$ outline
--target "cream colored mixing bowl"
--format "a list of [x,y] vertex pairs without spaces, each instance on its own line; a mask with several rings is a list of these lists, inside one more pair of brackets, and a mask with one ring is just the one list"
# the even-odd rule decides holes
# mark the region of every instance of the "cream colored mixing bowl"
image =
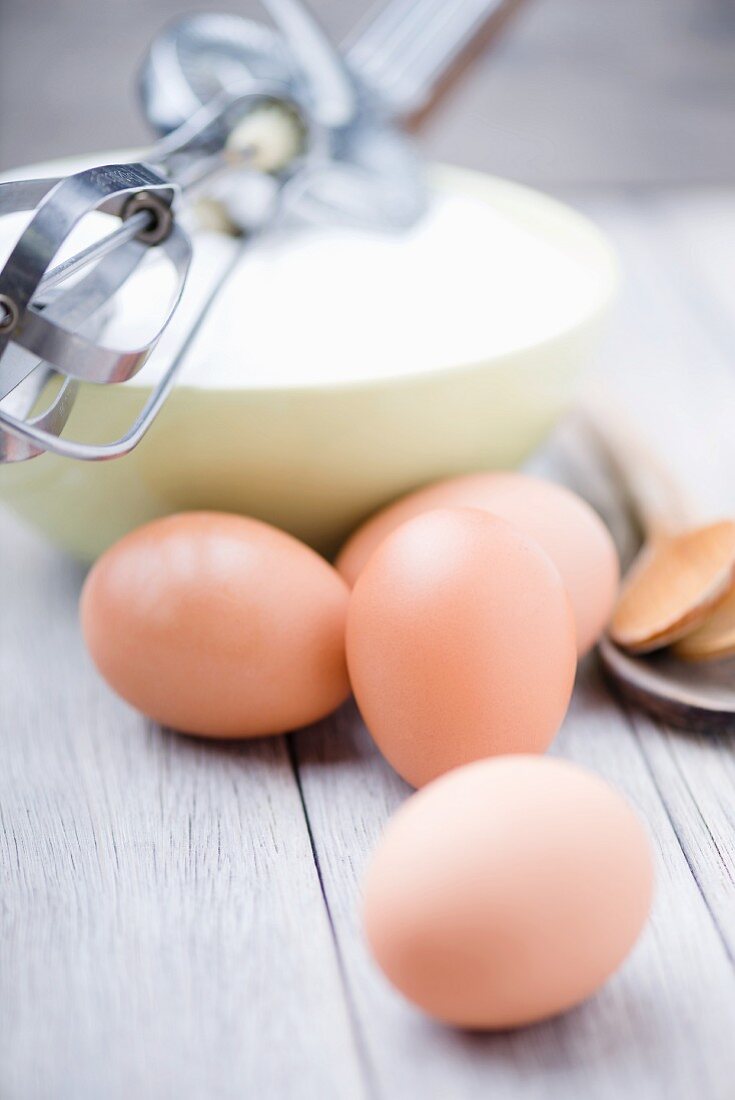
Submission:
[[[361,520],[392,498],[433,479],[476,469],[514,467],[536,446],[573,399],[580,372],[595,353],[616,288],[617,272],[613,251],[601,233],[583,217],[554,200],[518,185],[464,170],[443,167],[432,170],[432,187],[473,195],[514,217],[532,232],[560,244],[588,269],[591,288],[574,319],[550,336],[479,361],[450,363],[444,368],[371,379],[293,386],[249,387],[246,375],[237,387],[210,389],[180,384],[174,390],[148,435],[127,458],[85,464],[47,454],[24,463],[0,467],[0,500],[73,555],[89,561],[130,529],[162,514],[191,509],[216,509],[248,514],[280,526],[330,555]],[[149,391],[142,379],[120,386],[84,386],[67,429],[80,439],[111,439],[128,427]],[[70,162],[44,168],[44,172],[70,171]]]

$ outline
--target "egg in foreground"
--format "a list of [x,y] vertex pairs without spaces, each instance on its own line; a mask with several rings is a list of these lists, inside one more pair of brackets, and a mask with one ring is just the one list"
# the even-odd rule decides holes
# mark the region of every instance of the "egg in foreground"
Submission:
[[390,821],[369,866],[364,885],[364,920],[370,949],[387,978],[407,998],[434,1018],[462,1027],[490,1029],[510,1028],[533,1023],[573,1007],[596,991],[629,954],[645,922],[652,896],[652,860],[644,827],[627,802],[601,779],[566,761],[545,757],[512,756],[475,763],[455,770],[411,797]]
[[320,556],[294,538],[262,522],[234,515],[213,513],[183,513],[152,522],[124,537],[98,560],[86,578],[80,608],[84,638],[97,668],[113,689],[136,708],[162,724],[184,732],[217,737],[249,737],[279,733],[316,721],[336,708],[350,693],[343,647],[348,588],[334,569]]
[[347,623],[347,659],[353,690],[363,717],[380,750],[402,777],[416,787],[465,762],[503,753],[545,751],[560,726],[569,703],[576,667],[575,631],[570,604],[557,569],[539,545],[506,522],[476,509],[440,509],[423,514],[402,525],[383,541],[361,573],[350,598]]
[[349,539],[338,556],[336,566],[349,585],[353,585],[372,553],[389,533],[411,518],[433,508],[457,506],[481,508],[506,520],[537,541],[558,568],[567,589],[575,616],[579,656],[587,652],[601,635],[612,613],[619,584],[619,562],[612,538],[596,512],[578,496],[563,486],[517,472],[489,472],[466,475],[438,482],[401,498],[366,521]]

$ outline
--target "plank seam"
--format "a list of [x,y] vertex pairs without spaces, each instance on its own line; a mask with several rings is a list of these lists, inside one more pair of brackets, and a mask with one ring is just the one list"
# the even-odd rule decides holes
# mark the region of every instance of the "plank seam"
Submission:
[[[696,810],[697,815],[722,865],[724,872],[732,882],[731,871],[726,854],[722,849],[707,820],[702,813],[701,808],[693,792],[685,769],[682,768],[681,763],[671,750],[667,737],[666,742],[666,749],[673,766],[677,772]],[[720,738],[715,738],[717,743],[721,744]]]
[[[735,970],[735,960],[727,937],[710,902],[696,869],[690,857],[682,835],[670,811],[668,802],[657,780],[657,775],[651,764],[638,723],[637,718],[624,703],[618,703],[619,707],[630,727],[634,737],[638,744],[642,759],[653,784],[693,880],[706,908],[718,937],[731,964]],[[668,727],[651,719],[651,727],[655,735],[662,740],[668,752],[664,734],[671,732]],[[692,799],[700,814],[696,801]],[[687,791],[691,794],[688,784]]]
[[288,733],[285,738],[287,751],[304,816],[309,843],[320,889],[326,912],[333,944],[339,977],[358,1061],[363,1073],[363,1084],[369,1097],[378,1097],[376,1082],[347,975],[347,971],[327,893],[315,838],[310,819],[300,773],[293,735]]

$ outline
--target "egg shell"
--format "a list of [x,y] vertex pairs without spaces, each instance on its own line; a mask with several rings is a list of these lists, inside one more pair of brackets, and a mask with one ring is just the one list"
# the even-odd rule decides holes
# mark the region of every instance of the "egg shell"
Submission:
[[208,736],[247,737],[278,733],[313,722],[329,713],[347,697],[349,689],[344,650],[345,619],[349,593],[344,581],[324,559],[294,538],[262,522],[229,514],[184,513],[155,521],[127,535],[100,558],[87,577],[81,600],[82,630],[92,658],[110,687],[135,707],[161,724],[186,732]]
[[385,757],[408,782],[418,787],[453,767],[482,757],[511,752],[542,752],[547,748],[562,721],[570,699],[576,667],[574,623],[569,601],[557,569],[537,543],[504,521],[476,509],[440,509],[417,516],[394,531],[373,554],[353,589],[347,620],[347,659],[353,689],[365,722]]
[[459,767],[410,798],[390,821],[369,866],[364,885],[364,918],[369,946],[380,968],[402,994],[430,1015],[448,1023],[471,1028],[509,1028],[534,1022],[568,1009],[593,993],[623,961],[640,933],[650,907],[653,880],[651,854],[643,825],[625,800],[598,777],[570,763],[550,757],[510,756]]
[[455,506],[474,507],[489,511],[513,524],[540,544],[558,568],[568,591],[575,615],[578,653],[585,654],[600,636],[611,616],[617,594],[620,574],[618,556],[609,532],[595,511],[577,495],[560,485],[513,471],[471,474],[438,482],[400,499],[373,516],[354,533],[338,555],[336,566],[348,583],[353,584],[372,553],[387,535],[409,519],[433,508]]

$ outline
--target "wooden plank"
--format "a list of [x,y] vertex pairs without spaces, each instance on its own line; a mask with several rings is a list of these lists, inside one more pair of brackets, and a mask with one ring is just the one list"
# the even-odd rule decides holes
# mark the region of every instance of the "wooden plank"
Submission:
[[[735,514],[735,433],[731,422],[735,405],[735,290],[728,276],[735,271],[731,252],[735,247],[735,191],[635,194],[603,201],[592,199],[587,205],[612,234],[621,254],[626,274],[625,300],[603,365],[613,386],[628,398],[638,423],[645,423],[649,443],[691,498],[702,500],[702,515]],[[735,811],[735,745],[731,737],[688,734],[658,729],[642,715],[632,716],[643,751],[693,871],[730,954],[735,959]]]
[[[709,732],[704,734],[670,729],[654,721],[641,711],[633,709],[625,712],[693,875],[709,909],[732,964],[735,958],[735,746],[732,736]],[[609,471],[591,455],[583,465],[578,447],[566,436],[566,481],[594,503],[610,525],[619,531],[625,520],[620,510],[622,498],[610,490]],[[625,557],[630,558],[630,550],[635,540],[632,530],[627,542]]]
[[611,236],[621,258],[623,282],[620,305],[602,356],[601,374],[626,407],[631,430],[642,432],[646,443],[688,495],[700,518],[735,513],[735,481],[729,472],[735,456],[735,434],[732,430],[732,412],[735,400],[735,342],[724,348],[720,326],[712,324],[711,315],[703,316],[698,302],[705,300],[713,306],[707,287],[693,269],[686,275],[687,255],[672,254],[670,234],[660,220],[664,211],[654,193],[635,191],[611,194],[609,198],[579,195],[577,205],[592,215]]
[[[656,755],[652,764],[659,773],[667,775],[665,790],[672,792],[669,810],[686,849],[695,853],[693,865],[695,876],[702,865],[710,862],[713,866],[704,889],[733,959],[735,959],[735,755],[732,738],[702,736],[683,738],[673,733],[654,739],[647,730],[642,734],[647,753]],[[719,347],[727,370],[735,381],[735,188],[696,189],[657,195],[651,214],[647,219],[648,232],[655,236],[658,254],[665,258],[666,269],[703,333]],[[731,421],[724,439],[717,437],[705,451],[727,485],[728,500],[735,496],[732,473],[735,466],[735,434]],[[735,677],[735,661],[728,663]]]
[[685,298],[691,310],[712,339],[719,344],[731,371],[735,371],[733,348],[735,341],[735,188],[722,186],[657,192],[647,204],[647,232],[655,238],[658,255],[666,256],[666,267],[681,296]]
[[340,1100],[363,1095],[359,1062],[300,797],[283,738],[238,745],[203,743],[157,730],[112,696],[96,675],[82,649],[75,610],[82,571],[3,517],[0,526],[0,757],[0,865],[3,874],[0,913],[0,1092],[4,1100],[152,1098],[299,1096]]

